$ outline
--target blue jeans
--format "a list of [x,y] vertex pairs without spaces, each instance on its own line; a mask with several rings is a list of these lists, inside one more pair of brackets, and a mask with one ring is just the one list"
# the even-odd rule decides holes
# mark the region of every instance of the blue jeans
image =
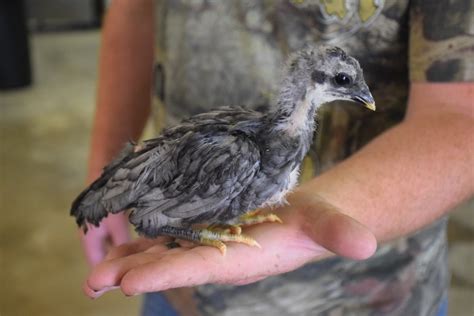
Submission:
[[438,312],[436,316],[447,316],[448,314],[448,299],[446,296],[442,301],[438,309]]
[[158,292],[153,293],[148,293],[144,295],[144,299],[141,312],[141,316],[180,316],[168,301],[164,295]]

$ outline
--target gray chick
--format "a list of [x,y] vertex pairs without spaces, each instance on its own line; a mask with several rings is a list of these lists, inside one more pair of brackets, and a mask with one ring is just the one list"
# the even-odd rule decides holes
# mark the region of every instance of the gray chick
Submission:
[[275,108],[266,114],[238,107],[227,107],[194,116],[173,127],[166,129],[160,136],[137,145],[130,143],[103,171],[102,175],[78,196],[72,204],[71,215],[75,217],[78,225],[87,231],[87,222],[96,226],[110,213],[117,213],[131,208],[129,219],[139,233],[150,238],[162,235],[188,240],[216,247],[225,254],[225,242],[232,241],[258,246],[255,240],[240,233],[240,226],[265,222],[280,221],[275,214],[263,215],[253,211],[263,207],[277,205],[285,202],[284,195],[295,187],[297,181],[300,165],[311,144],[315,127],[314,118],[316,109],[323,104],[335,100],[350,100],[358,102],[375,111],[374,100],[365,82],[359,63],[339,48],[323,46],[304,49],[290,56],[286,69],[286,76],[282,81]]

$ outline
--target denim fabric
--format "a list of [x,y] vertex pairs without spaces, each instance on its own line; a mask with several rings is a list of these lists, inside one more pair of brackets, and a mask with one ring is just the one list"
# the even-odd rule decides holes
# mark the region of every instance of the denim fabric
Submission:
[[447,316],[448,314],[448,299],[445,297],[442,301],[438,309],[438,314],[437,312],[436,316]]
[[164,295],[158,292],[153,293],[148,293],[144,295],[144,299],[141,312],[141,316],[180,316],[177,312],[168,301]]

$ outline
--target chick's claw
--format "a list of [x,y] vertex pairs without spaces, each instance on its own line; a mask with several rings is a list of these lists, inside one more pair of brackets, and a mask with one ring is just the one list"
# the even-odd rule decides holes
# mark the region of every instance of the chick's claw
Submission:
[[214,224],[216,225],[211,225],[206,229],[216,232],[221,232],[230,234],[239,235],[242,233],[242,229],[239,225],[223,224]]
[[202,238],[199,242],[201,245],[205,246],[209,246],[217,248],[221,253],[224,257],[225,256],[227,248],[225,244],[221,241]]
[[226,250],[226,246],[223,242],[234,242],[246,244],[246,245],[261,248],[257,241],[250,237],[242,234],[235,234],[224,232],[218,230],[216,231],[211,228],[209,229],[204,229],[199,231],[200,241],[199,239],[199,244],[211,246],[218,248],[221,253],[225,256]]
[[249,226],[264,223],[283,223],[283,222],[277,215],[272,213],[266,214],[260,214],[260,212],[252,212],[254,213],[250,213],[240,216],[238,224],[242,226]]

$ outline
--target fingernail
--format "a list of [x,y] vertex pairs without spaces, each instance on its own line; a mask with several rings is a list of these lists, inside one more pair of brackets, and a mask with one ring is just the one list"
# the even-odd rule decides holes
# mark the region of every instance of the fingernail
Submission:
[[100,297],[104,294],[106,290],[102,290],[96,291],[94,289],[93,295],[94,296],[90,297],[93,301],[94,300]]
[[118,286],[108,286],[110,287],[105,287],[100,290],[93,290],[95,297],[92,298],[95,299],[96,299],[103,295],[105,293],[109,291],[114,290],[120,287]]

